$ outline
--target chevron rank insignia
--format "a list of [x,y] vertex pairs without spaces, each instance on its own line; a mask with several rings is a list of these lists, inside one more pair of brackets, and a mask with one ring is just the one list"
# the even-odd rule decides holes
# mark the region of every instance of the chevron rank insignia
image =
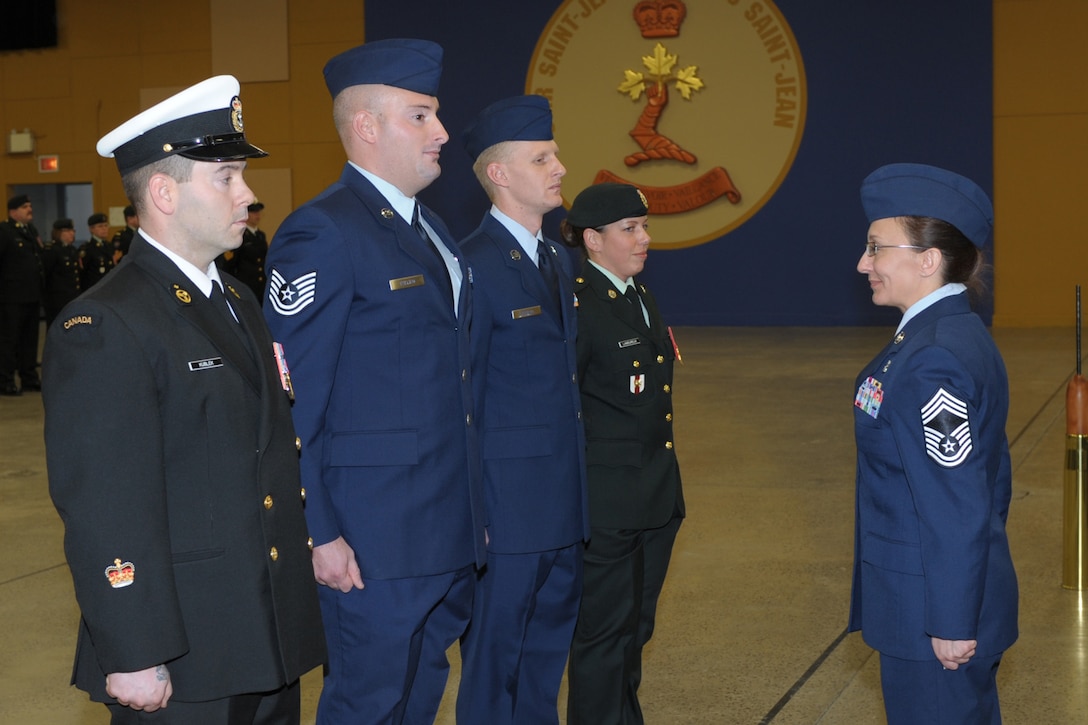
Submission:
[[927,455],[940,465],[947,468],[956,467],[966,460],[972,449],[972,443],[967,404],[942,388],[920,409],[923,426]]
[[270,277],[268,299],[277,313],[287,316],[296,315],[315,300],[317,271],[310,272],[290,281],[285,280],[279,270],[274,268],[271,272]]

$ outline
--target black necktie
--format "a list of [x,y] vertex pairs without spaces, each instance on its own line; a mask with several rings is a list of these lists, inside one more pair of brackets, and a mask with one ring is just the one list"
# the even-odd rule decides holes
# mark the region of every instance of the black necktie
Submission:
[[219,283],[213,281],[211,294],[209,298],[215,308],[246,347],[247,351],[252,355],[252,349],[247,335],[241,323],[241,318],[236,315],[225,296],[222,288]]
[[550,292],[552,301],[555,302],[559,301],[559,288],[558,271],[556,268],[555,261],[551,257],[551,250],[542,240],[538,240],[537,250],[538,266],[540,272]]
[[634,318],[641,327],[647,328],[646,319],[644,315],[641,299],[633,285],[628,285],[626,289],[625,296],[632,307],[632,311]]
[[449,298],[452,302],[452,285],[445,259],[439,250],[436,243],[432,239],[422,223],[419,203],[416,202],[413,213],[412,224],[413,227],[422,240],[432,251],[437,257],[443,272],[442,279],[445,283]]
[[211,294],[209,298],[213,305],[220,314],[226,320],[236,327],[239,323],[232,309],[229,304],[219,283],[213,281]]

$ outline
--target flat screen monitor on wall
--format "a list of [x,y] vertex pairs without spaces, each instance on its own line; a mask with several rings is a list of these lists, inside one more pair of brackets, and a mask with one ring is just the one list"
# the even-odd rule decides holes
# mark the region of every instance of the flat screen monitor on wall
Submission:
[[56,7],[56,0],[23,0],[25,1],[8,3],[4,11],[5,18],[4,30],[0,35],[0,51],[8,51],[57,47],[58,41]]

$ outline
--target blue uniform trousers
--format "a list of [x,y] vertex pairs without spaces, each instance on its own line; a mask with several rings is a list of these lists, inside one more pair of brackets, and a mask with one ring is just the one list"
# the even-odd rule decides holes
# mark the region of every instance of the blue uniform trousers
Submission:
[[486,723],[490,725],[534,725],[558,722],[557,698],[577,616],[582,586],[583,545],[579,543],[556,550],[522,554],[489,554],[486,568],[479,574],[472,622],[462,642],[462,677],[457,703],[458,723]]
[[881,679],[888,725],[1000,725],[1001,719],[996,682],[996,675],[1002,656],[972,657],[969,662],[955,670],[946,670],[936,658],[924,661],[905,660],[881,654]]
[[317,725],[396,725],[434,722],[449,672],[446,650],[462,635],[470,619],[475,581],[473,567],[469,566],[451,573],[391,580],[364,579],[365,588],[344,593],[327,587],[318,587],[329,652],[329,663],[318,708]]

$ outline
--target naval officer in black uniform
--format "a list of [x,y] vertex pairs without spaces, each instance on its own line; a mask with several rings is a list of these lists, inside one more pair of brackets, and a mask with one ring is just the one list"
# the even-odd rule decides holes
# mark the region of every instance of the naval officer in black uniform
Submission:
[[[279,372],[272,340],[253,294],[235,279],[217,272],[214,257],[239,245],[252,193],[242,177],[247,158],[266,155],[244,138],[238,80],[221,75],[193,86],[126,122],[98,141],[99,154],[116,159],[127,194],[139,212],[142,227],[121,265],[62,311],[47,337],[44,360],[45,431],[50,491],[65,526],[65,550],[82,616],[73,682],[110,708],[114,724],[284,725],[299,722],[299,677],[326,659],[299,478],[298,445],[290,414],[289,378]],[[107,367],[126,383],[123,392],[98,384]],[[102,456],[102,439],[127,441],[121,455]]]
[[[37,358],[42,291],[41,244],[38,232],[32,223],[33,207],[28,195],[18,195],[8,200],[8,218],[0,223],[0,395],[17,396],[24,390],[36,391],[41,389],[37,368]],[[15,376],[17,371],[21,385],[16,383]]]
[[119,255],[115,255],[115,249],[113,244],[107,240],[109,229],[108,217],[105,213],[97,212],[88,217],[89,239],[79,247],[81,266],[81,283],[84,290],[89,289],[96,284],[109,272],[114,268]]
[[639,189],[628,184],[592,185],[577,196],[560,230],[567,244],[583,247],[587,258],[575,283],[578,306],[577,359],[585,427],[591,537],[585,551],[583,598],[570,655],[569,671],[568,722],[572,725],[630,725],[644,722],[636,693],[641,679],[641,650],[652,636],[657,602],[664,581],[671,553],[685,510],[672,430],[672,383],[675,349],[652,295],[636,277],[643,269],[650,240],[647,230],[648,203]]
[[44,282],[43,304],[47,328],[51,324],[63,307],[77,297],[81,292],[79,251],[73,246],[75,235],[74,224],[70,218],[62,218],[54,221],[51,241],[43,249],[41,254]]

